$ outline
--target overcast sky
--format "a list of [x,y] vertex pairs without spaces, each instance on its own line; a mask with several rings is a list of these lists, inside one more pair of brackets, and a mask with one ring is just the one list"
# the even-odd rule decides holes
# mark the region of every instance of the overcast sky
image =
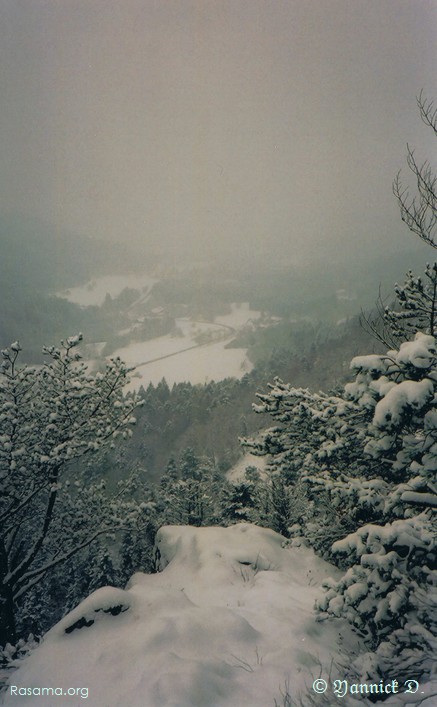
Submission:
[[406,142],[416,147],[419,158],[436,156],[431,133],[420,121],[414,99],[422,87],[430,98],[437,98],[437,0],[0,0],[1,210],[18,212],[56,224],[61,234],[64,229],[94,237],[146,244],[164,244],[198,258],[214,257],[218,246],[241,253],[272,252],[280,258],[307,258],[322,250],[356,256],[370,248],[388,250],[415,243],[401,222],[391,190],[392,178],[405,163]]

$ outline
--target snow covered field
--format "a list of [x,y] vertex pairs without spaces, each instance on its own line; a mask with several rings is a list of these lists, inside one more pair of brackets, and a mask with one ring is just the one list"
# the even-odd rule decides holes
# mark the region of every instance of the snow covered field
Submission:
[[[336,570],[303,547],[283,548],[284,538],[273,531],[246,524],[224,528],[197,528],[185,526],[168,526],[160,529],[157,538],[161,572],[151,575],[135,574],[125,590],[106,587],[93,593],[49,632],[43,643],[12,676],[12,685],[30,687],[83,687],[89,691],[86,701],[79,695],[62,698],[59,703],[74,706],[86,704],[101,707],[273,707],[275,698],[283,705],[281,694],[287,687],[292,695],[307,694],[321,670],[327,676],[333,657],[346,664],[357,649],[356,639],[344,621],[316,623],[312,609],[322,579]],[[33,694],[22,701],[27,705],[46,705],[51,701]],[[8,691],[5,705],[17,704],[17,698]]]
[[[223,342],[216,343],[194,348],[167,358],[142,365],[140,363],[143,353],[148,356],[150,352],[158,350],[160,355],[169,355],[162,352],[171,350],[171,342],[179,342],[179,349],[196,345],[185,339],[171,339],[171,337],[162,337],[165,341],[155,340],[132,345],[123,349],[118,350],[115,354],[130,365],[137,366],[127,390],[138,390],[142,384],[146,389],[150,382],[155,385],[164,377],[170,386],[176,383],[188,381],[194,384],[222,380],[227,377],[241,378],[244,374],[250,371],[252,367],[246,356],[246,349],[226,349]],[[146,344],[153,344],[150,349]],[[135,356],[135,352],[142,354]]]
[[[147,387],[149,383],[156,385],[164,377],[169,385],[180,382],[189,381],[194,384],[202,384],[213,380],[218,381],[228,377],[240,378],[253,368],[246,355],[246,349],[236,348],[226,349],[226,341],[211,342],[198,346],[195,339],[196,334],[209,331],[226,334],[225,326],[237,329],[253,319],[258,317],[260,313],[249,309],[247,303],[240,306],[232,304],[232,313],[216,318],[215,323],[194,322],[188,319],[176,319],[176,325],[183,335],[178,337],[168,335],[142,342],[134,342],[114,352],[113,356],[118,356],[129,365],[137,367],[128,390],[138,390],[141,385]],[[228,340],[232,336],[231,331]]]
[[[146,388],[150,383],[157,385],[164,376],[169,385],[190,380],[193,384],[222,380],[227,377],[240,378],[252,369],[252,365],[247,358],[245,349],[225,349],[226,344],[232,336],[232,329],[237,330],[260,317],[260,312],[250,309],[248,303],[233,303],[229,314],[217,317],[215,321],[210,323],[192,321],[188,318],[176,319],[176,325],[182,336],[162,336],[148,341],[135,341],[115,351],[112,355],[118,356],[129,365],[137,367],[128,390],[138,390],[142,384]],[[82,306],[101,306],[107,294],[116,297],[127,287],[143,291],[143,299],[158,280],[145,276],[109,276],[98,278],[86,284],[59,293],[57,295]],[[198,346],[195,338],[198,334],[209,331],[223,336],[225,341],[214,341]],[[96,352],[93,348],[90,352],[90,358],[95,358]],[[133,335],[135,327],[131,327]]]
[[62,297],[76,304],[83,306],[102,306],[107,294],[112,297],[116,297],[126,288],[134,289],[142,291],[150,289],[158,281],[146,275],[140,276],[130,275],[128,276],[108,276],[97,278],[83,285],[76,287],[57,293],[57,296]]

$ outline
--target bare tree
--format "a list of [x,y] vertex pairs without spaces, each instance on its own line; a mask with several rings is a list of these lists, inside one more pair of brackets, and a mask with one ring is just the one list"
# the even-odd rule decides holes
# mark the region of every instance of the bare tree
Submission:
[[[402,219],[411,231],[432,247],[437,248],[437,176],[434,172],[428,160],[421,163],[417,161],[414,150],[407,144],[407,164],[415,179],[417,192],[415,196],[410,196],[409,188],[403,186],[399,171],[393,183],[393,191],[399,206]],[[437,135],[437,109],[433,101],[426,99],[422,90],[416,100],[422,121]]]
[[[395,294],[399,308],[398,312],[387,305],[380,292],[373,312],[369,314],[362,312],[360,319],[362,327],[383,345],[396,348],[403,340],[412,336],[418,329],[434,336],[437,332],[437,263],[426,264],[425,277],[416,277],[412,271],[408,271],[404,285],[395,284]],[[393,191],[398,203],[402,220],[414,234],[433,248],[437,248],[437,177],[428,160],[421,163],[417,161],[414,151],[407,144],[407,164],[414,177],[416,185],[416,193],[411,197],[409,188],[403,185],[399,171],[393,183]],[[416,100],[421,119],[433,132],[437,138],[437,109],[433,101],[427,99],[421,91]]]

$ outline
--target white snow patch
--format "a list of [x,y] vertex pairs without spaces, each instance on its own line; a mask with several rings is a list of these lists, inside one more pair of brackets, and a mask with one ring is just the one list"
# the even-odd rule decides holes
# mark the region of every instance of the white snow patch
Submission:
[[353,358],[350,364],[350,368],[355,371],[369,372],[372,375],[383,374],[387,369],[387,362],[384,356],[373,354],[369,354],[371,355],[357,356]]
[[[176,383],[189,381],[193,384],[202,384],[212,381],[220,381],[228,377],[241,378],[253,368],[252,364],[247,358],[245,349],[226,349],[223,342],[207,345],[179,353],[169,358],[137,366],[127,390],[138,390],[142,384],[145,388],[151,383],[155,385],[164,377],[170,386]],[[118,352],[122,360],[127,360]]]
[[415,340],[402,343],[396,358],[396,362],[403,364],[410,364],[417,368],[428,368],[436,358],[437,352],[435,337],[418,332],[415,336]]
[[231,482],[236,483],[244,481],[246,469],[249,467],[255,467],[260,473],[262,477],[265,477],[266,457],[260,457],[246,452],[239,460],[226,474],[226,478]]
[[434,392],[432,381],[426,378],[420,381],[404,381],[391,387],[385,397],[377,403],[373,420],[373,424],[378,427],[391,429],[399,424],[402,415],[406,409],[419,410],[432,400]]
[[231,306],[231,313],[224,315],[217,316],[215,320],[216,323],[232,327],[236,329],[243,327],[249,322],[258,320],[261,316],[261,312],[256,310],[251,310],[249,307],[249,303],[233,303]]
[[118,349],[111,354],[111,357],[116,358],[118,357],[128,365],[140,366],[155,359],[164,357],[178,352],[187,347],[195,345],[195,342],[190,339],[183,337],[178,337],[166,335],[145,341],[132,342],[126,346]]
[[92,280],[84,285],[76,287],[57,293],[57,296],[67,299],[76,304],[83,306],[102,306],[107,294],[114,298],[120,294],[126,288],[138,290],[149,290],[158,280],[146,275],[136,275],[118,276],[106,276]]
[[[11,684],[27,687],[85,686],[89,692],[87,705],[112,707],[265,707],[281,699],[280,690],[288,683],[294,696],[307,693],[323,664],[327,676],[332,659],[348,663],[357,651],[357,641],[344,621],[316,623],[312,607],[322,579],[337,571],[305,547],[284,547],[284,538],[273,531],[247,524],[224,528],[164,527],[158,532],[157,543],[162,571],[154,575],[134,574],[125,591],[106,587],[94,593],[48,632],[43,643],[29,656],[12,676]],[[48,705],[47,698],[26,696],[26,705]],[[83,697],[68,697],[68,705],[83,705]],[[5,705],[16,704],[16,699],[7,691]]]
[[195,339],[196,334],[208,331],[226,332],[221,325],[203,322],[194,322],[186,318],[180,318],[176,320],[176,327],[182,332],[182,336],[167,335],[143,342],[133,342],[126,346],[115,351],[112,356],[117,357],[136,369],[127,390],[138,390],[142,384],[145,388],[151,383],[155,385],[164,377],[169,385],[176,383],[189,381],[194,384],[203,384],[213,380],[218,381],[230,377],[240,378],[253,367],[246,355],[246,349],[238,348],[226,348],[227,340],[198,345]]

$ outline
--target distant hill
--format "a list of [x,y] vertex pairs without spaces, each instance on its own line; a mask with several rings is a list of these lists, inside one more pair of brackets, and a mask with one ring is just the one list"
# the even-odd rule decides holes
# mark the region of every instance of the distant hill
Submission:
[[250,304],[253,309],[263,310],[285,317],[301,317],[305,316],[322,321],[333,320],[337,317],[350,316],[359,313],[362,308],[367,309],[372,308],[377,300],[380,287],[383,296],[392,297],[394,292],[394,283],[403,281],[406,272],[411,268],[417,275],[422,275],[426,262],[437,259],[437,252],[419,243],[418,247],[384,254],[367,251],[358,259],[349,259],[347,254],[333,253],[330,259],[321,260],[316,254],[313,261],[303,266],[287,265],[268,270],[260,266],[245,277],[251,284]]
[[88,341],[106,340],[109,325],[102,322],[102,311],[94,308],[83,309],[74,304],[52,297],[55,292],[79,285],[103,275],[150,272],[159,263],[163,273],[153,291],[153,300],[157,306],[164,306],[176,316],[181,305],[209,319],[226,310],[231,302],[248,301],[252,309],[264,311],[287,318],[308,319],[332,324],[340,319],[355,315],[361,308],[370,309],[376,301],[380,283],[383,293],[392,296],[394,281],[401,281],[409,267],[420,275],[427,260],[433,260],[434,250],[412,240],[413,248],[382,256],[364,247],[361,258],[353,260],[347,253],[334,253],[324,260],[318,253],[306,265],[286,264],[279,266],[262,261],[254,254],[250,260],[241,261],[231,252],[223,260],[213,263],[184,265],[180,271],[165,275],[167,262],[148,250],[146,237],[141,252],[129,249],[129,244],[108,243],[61,230],[54,225],[15,212],[0,214],[0,346],[5,347],[16,339],[20,340],[30,360],[38,360],[42,344],[54,343],[64,336],[82,330]]
[[[56,291],[82,283],[100,275],[117,273],[135,264],[137,268],[141,266],[137,255],[129,252],[125,245],[109,244],[57,229],[55,225],[14,213],[0,215],[0,302],[0,347],[6,347],[16,339],[21,339],[24,357],[33,361],[40,360],[42,344],[55,343],[62,337],[80,330],[86,332],[89,339],[91,331],[99,328],[97,311],[85,311],[76,305],[52,296]],[[150,268],[150,263],[145,263],[144,269]]]
[[[0,242],[2,256],[0,260],[0,287],[24,287],[34,291],[47,292],[79,284],[97,276],[112,273],[120,274],[120,270],[140,265],[137,253],[129,251],[127,244],[108,243],[58,229],[55,225],[15,213],[0,214]],[[150,268],[151,262],[144,263],[145,268]]]

